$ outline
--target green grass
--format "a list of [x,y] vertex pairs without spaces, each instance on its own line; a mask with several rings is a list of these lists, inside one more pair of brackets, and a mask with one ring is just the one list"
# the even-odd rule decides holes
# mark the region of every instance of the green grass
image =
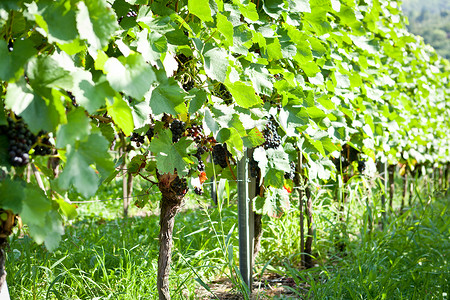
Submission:
[[299,282],[307,282],[310,286],[308,292],[295,291],[302,297],[320,299],[447,299],[450,291],[450,267],[448,261],[450,257],[450,214],[449,210],[450,198],[441,195],[436,198],[421,199],[415,207],[399,217],[391,219],[389,224],[384,231],[376,231],[372,234],[362,239],[351,242],[344,257],[333,256],[325,263],[311,270],[305,271],[299,271],[286,263],[284,269]]
[[[298,298],[329,299],[448,299],[444,292],[450,291],[450,269],[448,265],[450,246],[449,198],[441,194],[435,194],[431,197],[422,196],[433,190],[423,183],[418,186],[413,208],[402,215],[389,213],[383,231],[381,225],[380,193],[373,186],[372,193],[367,193],[368,182],[356,181],[348,185],[351,191],[344,211],[340,212],[330,190],[314,190],[314,217],[315,223],[313,253],[317,266],[309,270],[299,269],[299,216],[295,201],[290,210],[279,218],[263,218],[264,232],[261,251],[256,261],[254,273],[258,278],[264,270],[294,278],[300,288],[294,290]],[[157,299],[156,282],[158,246],[159,218],[156,214],[144,217],[121,218],[121,201],[80,204],[80,217],[68,224],[59,248],[52,253],[37,245],[26,235],[12,236],[7,256],[7,279],[12,299]],[[236,204],[222,208],[199,208],[197,199],[191,198],[183,211],[176,218],[172,269],[170,281],[173,299],[196,299],[196,289],[216,278],[227,277],[234,283],[236,291],[243,291],[235,272],[238,252]],[[337,251],[333,244],[337,241],[345,242],[347,246],[344,253]],[[395,209],[399,206],[400,190],[396,194]],[[157,208],[157,194],[152,201],[152,210]],[[372,231],[369,225],[371,219],[374,223]],[[344,227],[346,234],[339,232]]]
[[[50,253],[42,246],[38,246],[26,235],[22,237],[13,237],[10,242],[11,248],[8,254],[7,270],[8,274],[7,279],[12,299],[91,299],[101,297],[97,299],[156,299],[156,277],[158,250],[159,216],[137,217],[122,219],[85,218],[66,227],[66,232],[59,247],[54,253]],[[180,298],[194,299],[196,284],[195,278],[200,281],[205,281],[216,276],[223,276],[228,263],[223,254],[223,247],[221,237],[226,236],[237,221],[236,207],[229,207],[223,210],[223,217],[221,222],[214,221],[212,226],[204,210],[184,211],[177,216],[174,232],[174,247],[171,277],[172,292],[175,299]],[[237,232],[230,233],[230,240],[237,252]],[[211,218],[218,221],[218,210],[213,210]]]

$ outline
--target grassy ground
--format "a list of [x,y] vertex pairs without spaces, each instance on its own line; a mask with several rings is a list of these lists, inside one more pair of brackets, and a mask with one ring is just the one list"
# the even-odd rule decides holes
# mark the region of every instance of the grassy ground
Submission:
[[[447,294],[450,290],[450,268],[448,262],[450,251],[450,233],[449,198],[442,194],[425,195],[427,189],[421,186],[414,200],[415,206],[402,215],[390,214],[382,231],[378,193],[369,193],[361,181],[351,186],[346,209],[339,212],[330,191],[320,190],[314,192],[315,226],[314,255],[317,265],[308,271],[300,268],[298,211],[295,207],[278,219],[263,218],[264,233],[261,252],[257,259],[254,272],[256,281],[265,286],[277,286],[270,278],[278,277],[278,285],[286,285],[284,295],[275,296],[264,291],[255,293],[254,298],[369,299],[448,299]],[[80,205],[80,217],[66,226],[66,233],[57,251],[50,253],[30,240],[27,235],[17,235],[11,238],[7,261],[7,279],[12,299],[157,299],[156,284],[159,220],[157,215],[124,219],[119,217],[121,210],[121,201],[105,202]],[[200,206],[193,197],[184,211],[177,215],[174,234],[174,248],[171,278],[171,290],[174,299],[214,298],[210,292],[200,292],[201,286],[219,278],[227,279],[226,291],[228,295],[239,293],[239,281],[235,272],[238,251],[236,206],[212,208],[204,204]],[[344,241],[347,245],[344,252],[338,251],[334,245],[337,241]],[[152,209],[157,209],[156,194]],[[375,224],[371,230],[369,219]]]

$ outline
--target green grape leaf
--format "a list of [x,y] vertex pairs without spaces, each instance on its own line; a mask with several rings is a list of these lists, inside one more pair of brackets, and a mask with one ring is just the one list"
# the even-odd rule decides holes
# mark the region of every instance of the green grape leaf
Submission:
[[189,91],[189,99],[190,97],[189,106],[189,114],[193,114],[202,108],[203,104],[207,101],[207,96],[206,91],[202,89],[200,90],[196,88],[194,88]]
[[104,178],[110,175],[110,173],[114,171],[114,165],[108,152],[109,142],[98,132],[91,134],[86,142],[80,143],[79,146],[78,151],[82,153],[93,163],[95,163],[97,169],[102,178]]
[[156,80],[156,75],[151,66],[146,63],[141,55],[134,53],[125,58],[123,57],[119,60],[113,57],[109,58],[105,63],[104,68],[107,74],[106,77],[112,88],[119,92],[123,92],[130,96],[139,100],[143,98],[145,94],[149,91],[151,86]]
[[308,173],[308,178],[311,180],[318,179],[327,180],[329,179],[331,175],[331,166],[329,166],[330,168],[325,168],[326,164],[322,161],[315,162],[311,160],[307,163],[309,164]]
[[20,215],[24,223],[28,224],[30,226],[35,225],[40,226],[44,226],[46,221],[44,216],[52,207],[51,203],[46,197],[43,191],[36,186],[29,185],[24,189],[24,197],[22,200],[23,205],[21,210]]
[[280,42],[279,42],[278,38],[271,38],[269,39],[268,39],[266,47],[267,47],[267,52],[269,61],[272,60],[278,60],[283,58],[283,55]]
[[70,71],[66,70],[62,67],[58,58],[51,56],[40,56],[31,58],[27,66],[27,75],[29,79],[30,85],[35,89],[41,90],[45,87],[54,88],[59,88],[66,89],[70,90],[73,86],[74,81]]
[[24,191],[22,201],[22,208],[20,213],[23,223],[28,225],[31,237],[39,244],[44,242],[48,250],[52,251],[56,249],[61,239],[61,236],[64,232],[61,219],[58,213],[53,210],[51,201],[45,196],[44,192],[37,187],[30,184],[23,183]]
[[158,59],[160,59],[162,54],[167,52],[167,40],[165,36],[157,32],[148,32],[147,28],[143,28],[145,29],[137,34],[137,51],[140,52],[145,60],[154,63],[156,63]]
[[144,168],[146,163],[147,157],[146,155],[135,155],[127,165],[127,172],[130,173],[135,174],[139,172],[140,170]]
[[225,49],[221,48],[211,48],[210,50],[206,51],[203,55],[205,63],[204,66],[206,74],[211,78],[221,82],[224,82],[226,78],[229,62],[227,58],[227,53]]
[[249,131],[248,131],[247,135],[243,137],[243,142],[245,147],[248,148],[253,148],[262,145],[264,142],[265,141],[263,136],[261,132],[256,128],[254,128]]
[[271,80],[272,76],[269,73],[266,68],[261,65],[252,64],[250,68],[247,68],[246,72],[250,79],[257,94],[263,94],[269,96],[272,94],[273,90],[273,85]]
[[5,103],[7,108],[9,108],[17,114],[24,118],[25,122],[28,124],[29,128],[33,133],[37,133],[41,130],[49,131],[53,131],[61,122],[65,121],[65,112],[60,110],[61,103],[59,99],[44,99],[29,89],[29,88],[24,79],[22,79],[15,83],[9,83],[5,101]]
[[336,88],[346,89],[350,88],[351,84],[349,77],[347,75],[339,73],[340,72],[336,71],[334,73],[336,84],[335,83]]
[[230,49],[234,52],[244,55],[248,54],[248,49],[251,47],[252,43],[252,37],[253,37],[252,33],[247,26],[243,25],[239,25],[241,26],[234,26],[233,44]]
[[61,125],[57,132],[56,139],[56,148],[64,148],[68,144],[75,144],[76,141],[81,140],[87,137],[90,133],[90,124],[89,119],[86,115],[83,109],[79,108],[70,112],[67,117],[67,124]]
[[147,124],[150,119],[150,116],[152,112],[149,103],[149,99],[145,99],[145,100],[140,102],[134,101],[131,106],[132,110],[132,115],[134,123],[134,127],[136,128],[140,128]]
[[72,204],[59,197],[56,197],[55,199],[58,204],[61,211],[69,220],[75,219],[76,218],[78,214],[76,209],[76,205],[74,204]]
[[288,192],[284,189],[276,189],[269,186],[266,190],[264,197],[258,196],[253,199],[253,207],[256,213],[262,214],[266,214],[270,217],[280,217],[281,213],[289,209],[290,205]]
[[255,92],[252,86],[247,85],[243,82],[239,81],[232,83],[227,80],[225,84],[227,88],[230,92],[238,105],[244,108],[249,108],[257,105],[262,103],[261,99]]
[[78,12],[76,18],[78,31],[81,38],[87,41],[91,48],[98,50],[108,45],[109,41],[111,37],[119,27],[114,13],[105,0],[85,0],[77,3]]
[[110,86],[108,82],[104,78],[96,83],[91,80],[87,79],[83,79],[77,82],[73,90],[72,91],[77,103],[82,106],[91,114],[93,114],[101,107],[106,104],[106,99],[112,99],[114,96],[114,90]]
[[156,157],[158,172],[162,174],[169,173],[174,174],[175,169],[180,176],[184,176],[187,175],[189,169],[189,165],[193,163],[187,154],[196,150],[192,140],[189,140],[183,136],[177,143],[172,143],[172,132],[168,129],[164,129],[151,139],[150,148],[151,152],[155,153]]
[[[38,244],[45,243],[46,248],[50,251],[56,250],[61,240],[61,237],[64,233],[64,228],[59,214],[55,211],[51,210],[46,213],[45,218],[45,222],[42,226],[35,224],[32,225],[28,224],[30,235]],[[26,221],[23,222],[26,223]]]
[[68,146],[67,157],[67,161],[65,167],[63,171],[58,178],[59,187],[63,189],[67,189],[73,185],[78,192],[82,195],[87,198],[93,196],[97,190],[99,183],[99,179],[94,170],[90,165],[92,161],[82,153],[73,148]]
[[14,44],[13,51],[9,52],[7,43],[2,39],[0,41],[0,80],[7,81],[18,76],[23,67],[27,61],[37,53],[31,41],[27,39],[25,40],[17,40]]
[[253,2],[246,1],[247,3],[247,5],[242,4],[242,3],[240,0],[238,3],[240,13],[246,18],[250,19],[251,21],[255,21],[259,20],[259,16],[257,11],[256,6]]
[[9,150],[9,140],[8,136],[4,133],[0,133],[0,171],[1,173],[2,167],[10,167]]
[[233,41],[234,29],[232,23],[228,21],[227,17],[222,14],[218,14],[216,15],[217,21],[217,28],[220,33],[225,37],[225,41],[224,42],[225,46],[231,46],[233,45]]
[[275,19],[278,19],[283,11],[285,11],[284,6],[285,4],[283,0],[267,0],[263,2],[263,8],[266,13],[271,17]]
[[28,225],[29,231],[32,238],[39,244],[45,242],[47,248],[51,251],[56,248],[64,231],[60,217],[52,207],[52,203],[38,187],[27,183],[20,179],[12,180],[8,178],[0,182],[0,191],[4,195],[0,200],[0,206],[4,209],[10,209],[21,216],[23,223]]
[[226,143],[228,149],[232,155],[238,159],[242,158],[243,145],[243,141],[240,134],[239,133],[235,128],[222,128],[218,133],[216,137],[216,140],[221,143]]
[[1,181],[0,182],[0,191],[1,195],[3,195],[0,199],[0,207],[4,209],[9,209],[13,211],[13,212],[17,214],[21,213],[23,205],[23,200],[25,196],[25,192],[24,188],[25,184],[22,180],[16,179],[12,180],[8,177]]
[[210,3],[209,5],[209,0],[188,0],[188,8],[189,12],[195,15],[205,22],[212,21]]
[[99,126],[101,132],[103,136],[107,139],[109,143],[112,143],[115,139],[116,133],[112,124],[113,123],[100,123]]
[[119,95],[115,96],[113,102],[107,101],[107,109],[108,113],[112,118],[115,124],[123,131],[125,135],[130,136],[134,129],[134,122],[132,112],[130,107],[126,101]]
[[289,158],[287,154],[283,150],[277,149],[267,149],[266,152],[268,163],[268,170],[264,177],[268,185],[278,188],[282,188],[284,181],[284,173],[290,171]]
[[168,80],[160,84],[152,91],[150,101],[150,105],[154,114],[169,113],[173,115],[179,114],[187,112],[187,108],[184,102],[186,93],[184,92],[173,78],[169,78]]
[[290,171],[289,159],[288,154],[281,149],[266,149],[259,147],[254,150],[253,157],[258,163],[265,185],[270,186],[277,188],[282,188],[284,183],[284,173]]
[[264,177],[265,181],[264,181],[267,186],[271,186],[277,188],[282,188],[284,183],[284,176],[285,172],[279,170],[273,169],[270,168],[267,172]]
[[[45,36],[47,36],[50,43],[56,42],[63,44],[70,42],[78,37],[78,33],[76,25],[75,12],[74,10],[67,10],[64,3],[59,3],[49,0],[38,2],[38,8],[31,4],[29,7],[29,13],[35,14],[35,22],[42,28],[37,28],[38,31]],[[37,8],[34,12],[33,8]]]
[[67,160],[65,168],[58,178],[59,187],[63,189],[67,189],[71,186],[74,186],[78,192],[86,198],[94,195],[100,182],[97,172],[90,166],[95,164],[99,173],[105,178],[114,170],[114,166],[108,154],[106,155],[109,145],[108,141],[99,133],[92,133],[86,141],[80,142],[74,147],[70,145],[67,146]]
[[305,12],[309,13],[311,12],[311,8],[309,2],[309,0],[288,0],[288,6],[290,11],[296,13],[301,12]]

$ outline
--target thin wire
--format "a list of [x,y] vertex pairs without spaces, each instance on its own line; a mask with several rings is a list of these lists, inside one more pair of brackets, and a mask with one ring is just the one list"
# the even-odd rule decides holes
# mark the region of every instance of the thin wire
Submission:
[[[102,202],[111,201],[122,200],[131,198],[135,198],[143,196],[149,195],[148,193],[146,194],[136,195],[128,197],[118,198],[104,199],[80,201],[70,201],[71,204],[78,204],[91,203]],[[152,192],[152,194],[157,194],[162,192],[159,191],[155,191],[157,192]]]

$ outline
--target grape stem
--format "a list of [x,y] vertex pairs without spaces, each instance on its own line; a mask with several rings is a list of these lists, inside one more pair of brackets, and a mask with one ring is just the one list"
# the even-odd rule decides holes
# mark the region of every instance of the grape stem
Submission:
[[227,164],[227,165],[231,173],[233,180],[235,180],[236,182],[237,179],[232,169],[232,168],[229,163],[228,155],[225,156]]
[[92,115],[89,117],[99,120],[99,121],[104,123],[108,123],[112,122],[112,118],[111,117],[107,117],[96,115]]
[[144,179],[148,181],[154,185],[157,184],[157,183],[149,179],[143,175],[139,172],[137,174],[143,178]]
[[33,173],[38,184],[38,185],[44,193],[45,195],[46,193],[46,191],[42,180],[39,172],[34,164],[31,164],[31,165],[33,172]]

